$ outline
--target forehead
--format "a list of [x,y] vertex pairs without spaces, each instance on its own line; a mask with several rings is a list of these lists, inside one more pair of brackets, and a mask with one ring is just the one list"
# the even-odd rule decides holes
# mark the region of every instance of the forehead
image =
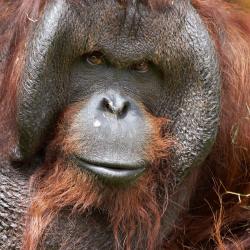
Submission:
[[[144,4],[139,1],[128,1],[127,5],[120,4],[120,2],[116,0],[103,0],[101,1],[93,1],[90,3],[80,4],[77,10],[80,19],[82,19],[89,24],[91,28],[95,30],[97,34],[108,32],[118,36],[121,34],[124,36],[135,39],[137,37],[141,34],[146,34],[153,31],[159,32],[162,28],[166,29],[170,32],[174,30],[177,31],[178,26],[184,21],[188,11],[187,10],[188,6],[185,1],[176,1],[175,4],[169,5],[163,5],[161,11],[157,11]],[[75,3],[72,8],[76,8],[78,7]]]
[[185,28],[185,21],[189,12],[186,10],[191,7],[184,1],[176,1],[170,5],[168,4],[162,5],[161,10],[152,8],[149,4],[145,4],[141,1],[128,1],[124,3],[116,0],[106,0],[102,1],[83,1],[70,5],[76,14],[70,18],[72,22],[76,21],[72,18],[75,17],[80,21],[75,25],[76,31],[88,36],[86,46],[88,50],[103,50],[107,56],[112,52],[113,58],[116,53],[120,60],[130,57],[144,58],[156,51],[158,47],[162,48],[167,46],[178,45],[176,38],[180,43],[180,38]]
[[74,0],[75,3],[78,3],[84,5],[90,5],[94,3],[94,4],[99,2],[103,3],[104,2],[108,2],[113,5],[116,4],[118,4],[123,7],[126,8],[133,6],[136,6],[134,7],[141,5],[147,6],[149,9],[154,10],[160,12],[164,12],[167,6],[167,9],[175,4],[175,2],[182,1],[182,2],[187,0],[110,0],[106,1],[100,0]]

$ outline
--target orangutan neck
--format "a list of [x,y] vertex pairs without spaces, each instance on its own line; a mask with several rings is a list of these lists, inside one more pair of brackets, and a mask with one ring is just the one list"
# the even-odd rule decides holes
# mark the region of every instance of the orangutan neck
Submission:
[[[16,250],[21,249],[22,232],[24,224],[25,214],[30,200],[29,181],[30,174],[24,172],[20,172],[19,169],[15,169],[9,162],[2,160],[0,162],[0,246],[0,250],[14,249]],[[89,215],[70,216],[70,211],[69,213],[66,208],[54,222],[50,229],[46,234],[44,238],[43,246],[46,249],[60,249],[62,246],[64,250],[68,249],[72,250],[72,245],[74,246],[74,250],[81,249],[112,249],[114,242],[112,231],[106,220],[106,216],[96,212]]]
[[[112,229],[110,224],[107,220],[107,214],[96,211],[92,211],[86,214],[73,216],[69,207],[64,209],[49,228],[45,235],[44,235],[42,244],[45,249],[59,249],[63,247],[64,250],[71,249],[73,244],[74,250],[83,249],[114,249],[114,239]],[[0,229],[1,233],[0,240],[0,249],[20,249],[23,224],[25,217],[25,210],[26,212],[30,200],[29,196],[30,192],[28,183],[30,174],[25,171],[20,172],[18,169],[16,169],[7,162],[1,161],[0,164]],[[169,228],[173,228],[167,224],[174,222],[180,211],[170,205],[169,210],[173,212],[166,214],[167,219],[163,219],[162,224],[162,230],[163,234],[159,238],[159,242],[163,240],[163,236],[169,233]],[[177,195],[179,198],[177,204],[181,203],[183,204],[186,202],[181,201],[183,197],[181,195]],[[187,185],[183,185],[186,187],[190,181],[194,183],[194,175],[192,178],[188,178]],[[181,193],[186,193],[184,189]]]
[[23,226],[23,215],[26,209],[28,202],[28,179],[17,171],[6,161],[1,160],[0,163],[0,233],[0,249],[4,250],[7,249],[20,249],[21,241],[20,237]]

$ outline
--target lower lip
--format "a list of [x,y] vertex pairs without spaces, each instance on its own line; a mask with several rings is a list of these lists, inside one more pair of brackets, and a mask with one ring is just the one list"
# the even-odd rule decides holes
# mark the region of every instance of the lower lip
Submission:
[[118,167],[120,168],[115,168],[104,166],[97,165],[90,163],[87,162],[81,159],[77,158],[76,160],[78,165],[82,168],[100,177],[105,179],[109,179],[111,181],[126,181],[133,180],[140,176],[144,171],[146,167],[128,168],[124,168]]

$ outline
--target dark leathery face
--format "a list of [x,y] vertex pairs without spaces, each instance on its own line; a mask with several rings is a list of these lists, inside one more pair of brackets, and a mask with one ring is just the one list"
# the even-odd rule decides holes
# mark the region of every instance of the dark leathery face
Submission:
[[171,160],[171,165],[176,171],[178,181],[192,167],[198,165],[207,156],[215,138],[218,122],[220,88],[217,57],[210,37],[197,13],[188,1],[174,1],[174,4],[159,13],[140,3],[130,2],[125,6],[115,1],[104,0],[87,2],[52,1],[45,10],[30,42],[18,102],[18,112],[19,142],[21,153],[25,160],[39,150],[50,134],[59,114],[68,107],[78,102],[82,104],[73,118],[73,122],[69,130],[79,135],[79,142],[83,137],[88,146],[77,151],[73,157],[78,166],[105,177],[125,180],[137,178],[147,166],[144,149],[150,142],[152,127],[145,114],[145,110],[154,116],[167,117],[171,122],[168,129],[177,142]]
[[[103,65],[95,65],[88,60],[98,60],[94,52],[92,55],[88,55],[75,62],[72,68],[70,79],[71,84],[70,99],[77,103],[84,99],[83,103],[69,126],[69,134],[75,135],[76,141],[71,143],[80,145],[75,153],[74,157],[78,165],[97,174],[101,174],[107,179],[128,181],[137,177],[144,171],[150,161],[145,154],[152,140],[153,127],[145,111],[145,106],[149,109],[157,109],[154,102],[160,94],[162,90],[159,71],[150,65],[144,66],[143,69],[148,71],[140,72],[142,64],[134,65],[135,69],[124,69],[106,65],[104,59],[98,58],[103,61]],[[82,93],[85,93],[86,97],[84,98]],[[98,168],[101,164],[102,168]]]

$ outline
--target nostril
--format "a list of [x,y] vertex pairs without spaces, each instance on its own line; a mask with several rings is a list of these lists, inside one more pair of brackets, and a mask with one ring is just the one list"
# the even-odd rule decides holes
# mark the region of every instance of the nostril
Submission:
[[117,115],[119,117],[124,117],[127,113],[129,109],[130,105],[130,103],[129,102],[125,100],[120,98],[116,98],[114,101],[108,98],[104,97],[101,102],[101,106],[104,111]]
[[126,102],[124,102],[122,107],[121,108],[118,113],[119,116],[121,117],[126,115],[129,109],[130,104],[129,103],[127,100]]
[[104,110],[109,112],[114,113],[114,110],[112,106],[113,106],[113,103],[109,100],[105,98],[103,98],[102,102],[102,106],[104,109]]

